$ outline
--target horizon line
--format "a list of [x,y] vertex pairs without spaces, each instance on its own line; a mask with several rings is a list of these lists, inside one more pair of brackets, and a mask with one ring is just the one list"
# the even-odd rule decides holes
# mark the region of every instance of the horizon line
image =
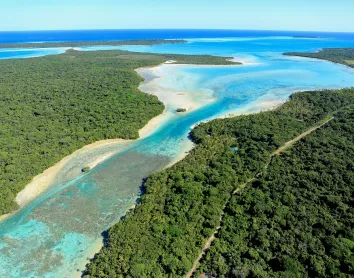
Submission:
[[221,28],[187,28],[189,29],[183,28],[179,29],[179,28],[125,28],[99,28],[97,29],[46,29],[38,30],[34,29],[28,30],[0,30],[0,33],[31,32],[59,32],[82,31],[178,31],[176,30],[185,31],[250,31],[273,32],[301,32],[306,33],[310,32],[317,33],[335,33],[350,34],[354,34],[354,31],[328,31],[306,30],[284,30],[262,29],[243,29]]

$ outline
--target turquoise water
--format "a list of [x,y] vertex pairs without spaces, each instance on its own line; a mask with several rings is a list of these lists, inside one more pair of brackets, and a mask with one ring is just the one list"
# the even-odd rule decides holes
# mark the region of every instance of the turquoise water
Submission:
[[9,48],[5,49],[0,49],[0,60],[5,59],[24,58],[37,57],[49,55],[60,54],[65,52],[66,48],[58,48],[38,49],[32,49],[12,48]]
[[[93,247],[102,239],[102,232],[115,223],[134,205],[141,192],[140,187],[145,177],[165,167],[182,152],[191,126],[199,122],[241,110],[247,107],[251,110],[257,110],[257,105],[267,102],[286,100],[292,92],[303,90],[348,87],[354,86],[354,71],[346,67],[327,62],[301,58],[284,57],[280,54],[285,51],[315,51],[324,47],[354,47],[354,41],[334,39],[298,39],[287,37],[268,37],[266,38],[209,39],[192,39],[189,44],[173,45],[119,47],[121,49],[159,53],[208,54],[235,57],[245,62],[245,66],[219,67],[197,67],[189,66],[173,68],[161,81],[161,86],[176,90],[187,91],[192,94],[194,90],[213,92],[216,101],[184,115],[173,114],[169,119],[149,136],[130,144],[116,155],[86,174],[64,183],[55,183],[52,188],[14,215],[0,224],[0,277],[70,277],[74,274],[79,274],[83,267],[83,263]],[[85,48],[93,51],[99,48]]]

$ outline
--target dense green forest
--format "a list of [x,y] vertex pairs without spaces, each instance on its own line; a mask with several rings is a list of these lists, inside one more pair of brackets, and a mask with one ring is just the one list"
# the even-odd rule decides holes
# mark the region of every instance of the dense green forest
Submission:
[[[191,136],[197,146],[185,159],[170,168],[150,176],[145,185],[145,192],[135,210],[129,213],[124,220],[109,229],[106,244],[100,252],[88,266],[84,277],[183,277],[192,267],[206,241],[214,232],[224,207],[228,202],[233,191],[247,181],[263,172],[271,157],[271,153],[285,143],[311,127],[354,103],[354,88],[336,91],[319,91],[294,94],[288,102],[278,109],[253,115],[243,116],[227,119],[220,119],[199,125],[192,131]],[[243,269],[233,272],[233,265],[224,258],[216,256],[223,251],[222,255],[237,259],[237,254],[232,253],[233,242],[227,241],[212,253],[202,268],[217,276],[242,277]],[[334,238],[333,245],[338,244],[351,246],[353,226],[348,228],[344,241]],[[232,230],[232,237],[244,236],[245,240],[242,244],[247,245],[249,235],[245,234],[238,235],[238,230]],[[347,194],[348,190],[336,192],[332,201],[338,202],[342,194]],[[337,218],[337,225],[342,226],[350,225],[350,221]],[[279,197],[290,202],[294,201],[292,195],[284,194]],[[341,169],[349,178],[353,165]],[[242,206],[238,209],[228,206],[228,210],[242,211]],[[327,264],[318,257],[315,264]],[[274,257],[274,263],[278,259],[285,264],[289,261]],[[300,206],[301,212],[306,213],[307,206]],[[344,264],[347,255],[337,259]],[[316,175],[311,167],[307,174]],[[249,253],[259,257],[252,248]],[[246,222],[245,227],[250,226],[254,222]],[[267,238],[269,245],[274,238]],[[342,247],[348,252],[353,248]],[[286,225],[292,218],[284,220]],[[239,223],[230,223],[236,227]],[[285,252],[287,247],[283,241]],[[343,137],[343,143],[348,142]],[[349,209],[347,204],[343,209]],[[254,197],[250,196],[250,203]],[[334,223],[325,223],[326,226]],[[348,121],[353,121],[349,116]],[[246,220],[252,221],[252,217]]]
[[354,116],[354,105],[349,109],[336,113],[334,119],[323,127],[309,135],[285,153],[273,157],[267,170],[262,177],[248,185],[245,190],[233,197],[225,210],[223,225],[218,237],[209,251],[199,271],[218,277],[354,277]]
[[188,41],[182,40],[121,40],[117,41],[95,41],[89,42],[85,41],[79,42],[81,41],[73,42],[55,42],[33,43],[12,43],[0,44],[0,48],[46,48],[67,47],[71,47],[94,46],[111,46],[134,45],[147,45],[168,44],[172,44],[185,43]]
[[119,138],[130,139],[138,138],[138,130],[144,126],[149,120],[163,111],[164,105],[154,96],[142,93],[137,88],[142,80],[134,70],[140,67],[157,65],[168,60],[175,60],[181,63],[212,64],[234,64],[221,57],[203,56],[163,55],[133,53],[124,51],[104,51],[82,52],[70,50],[63,54],[38,58],[1,60],[0,65],[0,214],[7,213],[17,208],[14,198],[32,178],[57,162],[62,158],[85,145],[101,139]]
[[317,52],[313,53],[305,52],[292,52],[284,53],[284,55],[291,56],[296,56],[303,57],[320,59],[342,64],[352,67],[354,67],[354,48],[326,48]]

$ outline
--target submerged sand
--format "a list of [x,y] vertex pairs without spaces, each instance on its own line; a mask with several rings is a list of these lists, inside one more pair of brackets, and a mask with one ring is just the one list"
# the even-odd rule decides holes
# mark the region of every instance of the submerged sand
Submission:
[[285,103],[285,99],[279,99],[276,98],[272,99],[259,100],[252,102],[245,106],[241,108],[238,108],[232,111],[231,111],[227,114],[220,117],[221,118],[225,118],[234,117],[242,115],[254,114],[259,112],[273,110],[277,108]]
[[[114,146],[123,145],[133,141],[132,140],[114,139],[100,141],[87,145],[64,158],[54,165],[35,177],[22,191],[18,193],[15,200],[21,208],[33,201],[37,197],[48,189],[54,182],[57,176],[64,168],[67,164],[74,161],[78,163],[78,157],[84,158],[85,164],[79,164],[77,168],[90,167],[91,170],[119,152],[111,150],[107,151],[92,153],[110,145]],[[188,112],[193,110],[203,105],[203,103],[198,103],[193,100],[190,94],[180,91],[166,90],[166,88],[161,89],[159,83],[164,77],[165,66],[181,66],[173,63],[176,61],[168,61],[167,63],[156,67],[148,68],[141,68],[136,70],[145,80],[139,88],[146,93],[155,95],[165,104],[166,108],[163,113],[149,121],[143,128],[139,130],[139,137],[143,138],[148,136],[175,114],[175,107],[181,107],[186,108]],[[186,149],[176,161],[181,159],[188,151]],[[0,216],[0,221],[9,216],[9,215]]]
[[[23,207],[35,199],[39,195],[45,191],[53,182],[56,176],[63,168],[67,163],[79,155],[85,155],[85,153],[89,153],[89,151],[101,148],[109,145],[118,144],[123,144],[130,141],[129,140],[117,139],[106,140],[98,141],[94,143],[87,145],[68,156],[64,158],[53,166],[49,168],[42,173],[33,178],[32,182],[27,185],[16,197],[16,201],[20,207]],[[92,169],[115,154],[116,153],[112,151],[108,153],[99,154],[101,155],[91,157],[90,161],[84,165],[80,165],[81,168],[85,167],[89,167]]]
[[146,67],[137,69],[136,72],[146,80],[138,88],[145,93],[151,94],[157,96],[160,101],[164,103],[165,109],[163,113],[153,119],[143,128],[139,132],[140,137],[145,137],[149,135],[159,127],[163,123],[167,122],[172,116],[176,115],[176,109],[181,108],[187,109],[186,110],[185,114],[195,110],[207,104],[216,100],[211,91],[202,90],[198,91],[193,89],[193,92],[181,89],[175,89],[163,84],[163,82],[169,74],[179,68],[190,67],[210,67],[212,66],[175,64],[175,61],[168,61],[163,64],[155,67]]
[[[138,87],[143,92],[155,95],[165,104],[165,109],[163,113],[149,121],[139,132],[140,139],[150,135],[163,124],[176,115],[176,108],[186,108],[186,114],[205,105],[216,100],[213,95],[213,92],[200,91],[200,92],[180,90],[176,90],[162,85],[165,77],[169,75],[169,70],[180,67],[185,67],[186,65],[173,64],[174,60],[153,68],[142,68],[135,70],[146,80]],[[116,147],[134,142],[131,140],[113,139],[99,141],[88,145],[66,157],[34,178],[26,187],[26,188],[17,195],[16,200],[20,207],[24,207],[49,188],[55,183],[57,177],[67,173],[65,168],[72,168],[71,164],[76,164],[76,172],[86,166],[92,169],[96,167],[111,157],[119,153],[120,149]],[[263,100],[251,104],[247,107],[238,109],[228,116],[250,113],[271,109],[284,102],[279,100]],[[172,160],[170,164],[164,168],[168,168],[184,158],[193,149],[194,145],[191,141],[186,139],[185,143],[182,147],[180,154]],[[100,251],[103,245],[102,241],[98,241],[89,251],[86,258],[82,263],[82,269],[96,253]],[[75,277],[81,277],[81,271],[72,275]],[[0,216],[0,221],[8,216],[8,215]],[[201,67],[198,64],[194,67]],[[188,67],[193,67],[193,65],[188,65]],[[85,164],[80,164],[82,160]]]
[[[135,71],[146,80],[142,83],[139,88],[143,92],[155,95],[163,102],[166,108],[163,113],[152,119],[138,132],[141,139],[150,135],[164,123],[166,123],[171,117],[176,116],[176,108],[185,108],[187,113],[216,100],[212,92],[203,90],[197,91],[177,90],[163,85],[163,81],[169,73],[177,68],[186,67],[209,67],[211,66],[193,65],[187,65],[175,64],[175,61],[169,61],[161,65],[154,67],[140,68]],[[133,140],[113,139],[96,142],[85,146],[66,157],[34,178],[16,197],[16,201],[21,208],[28,204],[54,184],[57,175],[65,173],[63,168],[70,163],[79,163],[78,158],[80,158],[80,162],[85,161],[83,165],[77,165],[77,168],[82,168],[87,166],[92,169],[118,153],[121,149],[107,148],[108,145],[114,147],[130,143]],[[233,116],[257,112],[271,109],[278,106],[285,101],[276,99],[278,100],[268,100],[258,101],[224,116]],[[167,167],[171,166],[185,157],[193,147],[193,143],[187,139],[179,156],[174,159]],[[7,217],[8,215],[0,216],[0,221]]]
[[196,101],[194,97],[189,93],[183,90],[179,90],[166,86],[162,85],[165,74],[178,67],[183,67],[183,65],[175,64],[163,64],[157,67],[149,68],[141,68],[136,70],[138,74],[147,80],[146,76],[150,78],[150,80],[141,84],[139,88],[143,92],[157,96],[160,101],[164,103],[166,108],[163,114],[157,117],[161,117],[165,114],[174,113],[177,108],[184,108],[189,112],[203,105],[203,103]]

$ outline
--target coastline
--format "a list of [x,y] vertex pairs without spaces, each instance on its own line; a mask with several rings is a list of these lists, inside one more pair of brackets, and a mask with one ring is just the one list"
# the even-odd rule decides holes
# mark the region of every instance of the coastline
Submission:
[[[67,163],[80,154],[86,153],[86,152],[107,146],[113,144],[119,144],[126,143],[132,140],[116,139],[109,139],[107,140],[102,140],[86,145],[80,149],[69,155],[65,157],[61,160],[51,167],[47,169],[42,173],[34,177],[32,181],[20,192],[17,195],[15,199],[18,204],[21,208],[25,206],[32,201],[38,196],[48,189],[54,180],[56,176],[63,168]],[[89,162],[84,165],[79,165],[83,167],[87,166],[92,169],[101,163],[115,154],[114,152],[109,152],[92,158],[90,162]]]
[[[134,140],[127,140],[117,138],[119,139],[110,139],[97,141],[93,143],[86,145],[80,149],[65,157],[58,162],[54,165],[47,169],[43,172],[34,177],[30,183],[26,185],[24,189],[17,194],[15,200],[19,206],[19,209],[7,214],[0,215],[0,222],[8,218],[27,205],[44,192],[51,187],[57,175],[68,163],[74,159],[79,155],[84,155],[90,151],[95,150],[112,145],[119,145],[128,143]],[[91,170],[117,153],[112,151],[111,152],[105,153],[99,155],[93,156],[91,160],[83,165],[80,165],[81,168],[88,166]]]
[[[150,135],[163,124],[167,122],[171,117],[177,116],[174,107],[176,107],[176,103],[181,106],[187,107],[187,110],[184,114],[196,109],[210,102],[215,100],[215,98],[211,98],[208,102],[203,102],[197,103],[190,98],[187,92],[177,91],[164,88],[163,90],[159,89],[159,84],[157,83],[164,78],[164,74],[159,74],[160,71],[164,72],[165,66],[178,67],[185,66],[187,65],[174,64],[174,61],[168,61],[160,65],[153,67],[144,67],[136,69],[136,71],[140,76],[144,78],[144,81],[140,84],[139,89],[145,93],[154,95],[158,97],[160,101],[164,103],[165,107],[164,111],[159,115],[151,119],[143,128],[139,130],[139,140]],[[164,167],[164,169],[168,168],[172,166],[185,158],[194,147],[194,143],[186,138],[179,155],[174,158],[169,164]],[[104,245],[102,241],[99,241],[89,250],[84,260],[81,261],[82,265],[77,269],[85,269],[85,266],[101,250]],[[81,271],[73,274],[72,278],[78,278],[82,276]],[[136,205],[132,205],[131,209],[134,209]],[[195,67],[199,65],[191,65]],[[123,144],[125,140],[121,140]]]
[[[176,68],[187,67],[229,67],[234,65],[207,65],[177,64],[171,60],[156,66],[137,68],[135,71],[144,79],[139,86],[139,89],[145,93],[157,96],[160,101],[164,103],[165,109],[161,114],[153,118],[143,127],[139,131],[139,136],[138,140],[149,136],[172,117],[176,116],[175,110],[181,107],[187,110],[184,114],[199,108],[208,103],[213,102],[217,99],[212,96],[212,92],[201,91],[194,96],[183,90],[176,90],[169,88],[161,87],[160,81],[165,78],[167,72]],[[134,140],[117,139],[101,140],[85,146],[62,159],[54,165],[32,179],[32,181],[21,191],[17,194],[15,201],[19,204],[20,209],[24,207],[52,186],[57,176],[64,167],[80,155],[84,157],[86,153],[114,144],[119,145],[136,141]],[[94,155],[84,165],[80,165],[81,168],[88,166],[91,170],[114,155],[118,152],[111,151]],[[226,117],[230,117],[246,113],[253,113],[274,108],[274,104],[266,107],[263,106],[258,109],[244,107],[243,109],[237,109],[235,112],[228,115],[220,116],[220,118]],[[187,139],[185,145],[179,156],[164,168],[170,167],[188,155],[194,144]],[[18,211],[19,210],[0,216],[0,221],[2,221]],[[247,66],[248,62],[241,64]],[[236,62],[236,57],[231,60]],[[283,103],[283,101],[277,103],[277,105]]]
[[[140,76],[144,76],[140,73],[144,71],[151,76],[145,79],[138,88],[145,93],[156,95],[165,105],[165,110],[159,115],[151,119],[144,127],[139,130],[140,139],[144,138],[152,134],[158,128],[172,117],[178,117],[173,107],[180,106],[187,106],[187,113],[200,107],[207,104],[205,97],[200,101],[194,100],[188,92],[162,89],[156,90],[159,81],[165,77],[163,74],[159,74],[160,70],[162,73],[166,67],[181,67],[184,65],[176,64],[167,64],[165,63],[155,67],[141,68],[136,70]],[[115,144],[124,144],[136,140],[113,139],[100,141],[87,145],[64,158],[56,164],[34,178],[32,182],[26,186],[26,188],[17,195],[16,200],[22,208],[48,189],[64,166],[80,154],[84,153],[90,150],[99,149],[108,145]],[[252,102],[248,105],[234,110],[235,111],[228,112],[228,116],[219,116],[216,118],[231,117],[242,114],[250,114],[275,108],[284,103],[284,100],[274,99],[262,99]],[[86,264],[103,248],[103,242],[99,241],[92,246],[85,254],[84,258],[79,260],[77,269],[84,270]],[[169,168],[183,159],[187,156],[194,145],[191,141],[187,139],[180,152],[165,168]],[[80,166],[89,166],[91,169],[97,166],[117,153],[118,152],[107,152],[92,158],[90,162]],[[81,271],[74,272],[72,277],[82,277]],[[217,100],[211,96],[208,99],[209,102]],[[1,221],[10,215],[0,216]],[[150,87],[150,91],[144,90],[148,84]],[[198,64],[194,66],[200,67]]]
[[[143,127],[139,131],[139,138],[137,140],[144,138],[152,134],[156,129],[175,115],[174,109],[171,109],[171,106],[178,105],[187,107],[187,113],[190,111],[200,107],[203,103],[196,103],[191,99],[187,93],[180,91],[174,93],[166,96],[166,90],[158,90],[157,86],[151,86],[150,82],[155,82],[165,77],[162,75],[151,75],[151,72],[164,71],[163,66],[167,65],[175,67],[186,66],[181,64],[174,64],[174,61],[168,61],[160,65],[152,67],[145,67],[136,69],[137,73],[144,78],[144,81],[140,84],[139,89],[145,93],[153,94],[158,97],[160,101],[164,103],[165,109],[161,114],[153,118]],[[23,190],[18,193],[15,199],[20,209],[24,207],[52,186],[58,174],[68,163],[72,161],[80,155],[83,156],[93,150],[97,150],[104,147],[115,144],[116,145],[125,144],[136,140],[126,140],[117,138],[119,139],[115,139],[101,140],[87,145],[67,156],[63,158],[57,163],[36,176],[32,180]],[[81,168],[87,166],[92,169],[111,157],[117,153],[117,152],[112,151],[95,155],[87,162],[83,165],[80,165]],[[0,221],[4,220],[17,212],[17,210],[8,214],[0,215]],[[167,166],[169,167],[178,161],[184,158],[185,153],[184,151],[178,159]],[[151,89],[145,91],[147,83]],[[146,78],[146,73],[147,74],[152,76]],[[191,66],[200,66],[198,65],[188,65]]]
[[[50,188],[56,177],[58,173],[62,170],[65,165],[79,155],[89,151],[93,150],[113,144],[120,144],[124,143],[129,142],[129,140],[117,139],[110,139],[108,140],[103,140],[95,142],[91,144],[86,145],[80,149],[67,156],[63,158],[58,162],[54,165],[47,169],[43,172],[34,177],[31,182],[27,184],[25,188],[16,195],[15,201],[19,205],[19,209],[7,214],[0,215],[0,222],[6,219],[11,216],[31,202],[40,195]],[[94,157],[90,162],[81,167],[89,166],[91,169],[99,165],[100,163],[114,155],[115,153],[111,152],[110,154],[103,154],[99,156]]]
[[252,102],[245,106],[241,108],[237,108],[231,111],[230,111],[226,114],[222,115],[218,118],[222,119],[225,118],[229,118],[244,115],[254,114],[266,111],[268,111],[276,109],[285,103],[287,100],[282,99],[279,98],[260,100]]
[[[113,144],[123,144],[136,141],[149,136],[162,124],[169,120],[175,113],[168,111],[166,107],[163,113],[151,119],[144,127],[139,130],[139,134],[140,138],[135,140],[111,139],[99,141],[85,146],[81,149],[76,151],[71,155],[65,158],[54,166],[45,171],[51,170],[51,168],[64,166],[66,161],[70,161],[74,157],[83,152],[101,148]],[[236,109],[228,114],[217,117],[222,118],[233,117],[241,115],[252,114],[275,109],[284,104],[287,100],[271,98],[273,99],[267,99],[255,101],[244,107]],[[172,160],[169,164],[164,167],[165,169],[170,167],[182,160],[188,155],[195,145],[192,141],[186,139],[179,155]],[[86,163],[85,166],[88,166],[92,169],[111,157],[118,152],[109,152],[96,157],[90,163]],[[59,167],[58,170],[53,169],[56,175],[60,170]],[[34,198],[43,192],[41,190]],[[191,126],[191,131],[195,126]],[[98,252],[102,246],[96,250]],[[56,178],[54,174],[53,179]],[[194,108],[186,112],[193,110]],[[171,100],[173,100],[172,96]]]
[[168,120],[169,116],[167,112],[166,107],[165,110],[159,115],[151,119],[144,127],[139,130],[139,139],[136,140],[138,140],[142,138],[147,137],[153,133],[159,126]]
[[[157,121],[156,118],[170,116],[176,113],[176,108],[182,108],[186,109],[186,113],[199,108],[207,103],[215,101],[217,99],[213,96],[213,92],[199,91],[193,91],[193,94],[184,89],[177,89],[166,86],[161,82],[170,73],[176,74],[175,69],[186,67],[212,67],[208,65],[173,64],[174,61],[170,61],[154,67],[139,68],[135,71],[146,80],[138,88],[145,93],[157,96],[160,101],[164,103],[166,111],[152,120]],[[226,67],[230,67],[228,64]]]
[[95,256],[104,246],[104,243],[102,239],[100,239],[94,244],[92,248],[91,248],[87,251],[84,259],[83,260],[78,262],[78,265],[81,265],[81,262],[83,266],[84,267],[78,266],[80,268],[76,269],[81,271],[74,272],[70,277],[75,278],[79,278],[83,277],[83,275],[82,271],[84,271],[85,267]]
[[[75,151],[71,154],[63,158],[58,162],[33,178],[31,182],[27,184],[25,188],[16,195],[15,201],[19,205],[19,209],[7,214],[0,215],[0,222],[8,218],[27,205],[52,186],[58,173],[70,162],[80,155],[83,156],[88,155],[90,151],[98,150],[98,149],[112,145],[121,145],[133,142],[142,138],[146,137],[152,133],[158,126],[164,122],[166,115],[165,110],[163,113],[151,119],[144,127],[139,130],[139,134],[140,138],[133,140],[119,139],[121,138],[102,140],[83,146],[82,148]],[[79,166],[82,168],[88,166],[92,170],[100,164],[115,155],[117,152],[112,151],[93,156],[89,161]]]

